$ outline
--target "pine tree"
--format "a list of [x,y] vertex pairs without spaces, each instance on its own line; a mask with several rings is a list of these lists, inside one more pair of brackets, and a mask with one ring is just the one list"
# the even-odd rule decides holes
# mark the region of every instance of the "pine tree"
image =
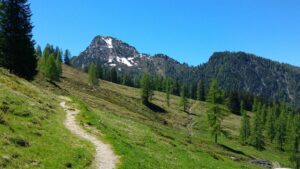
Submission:
[[230,111],[235,114],[239,115],[241,114],[240,111],[241,110],[240,106],[240,102],[239,97],[237,92],[229,92],[229,96],[227,100],[227,106]]
[[184,90],[186,90],[185,85],[182,85],[180,95],[181,96],[180,103],[180,108],[181,106],[183,111],[187,111],[188,99],[187,101],[186,94],[185,95],[186,91]]
[[88,75],[88,81],[91,86],[93,86],[98,85],[98,81],[97,74],[96,65],[97,64],[93,63],[89,66]]
[[286,112],[285,106],[281,106],[282,108],[281,113],[279,117],[276,122],[276,131],[275,140],[276,146],[279,150],[283,151],[284,149],[284,145],[286,141],[286,119],[287,121],[286,114],[289,112]]
[[275,114],[274,105],[273,107],[269,107],[268,110],[267,120],[266,129],[266,134],[268,138],[271,142],[272,143],[275,137],[276,132],[275,131]]
[[217,143],[218,143],[218,135],[219,137],[222,133],[226,136],[226,132],[222,129],[221,125],[222,121],[226,114],[226,110],[222,108],[219,104],[219,102],[222,96],[220,89],[218,87],[217,82],[218,81],[214,80],[210,83],[209,92],[208,90],[207,100],[210,104],[207,114],[209,125],[211,132],[212,138],[214,138],[214,142]]
[[64,55],[64,63],[67,65],[71,65],[70,61],[71,55],[70,51],[67,49],[66,48]]
[[35,50],[36,55],[38,58],[42,57],[42,50],[40,45],[38,45]]
[[99,64],[96,65],[97,74],[97,78],[102,79],[103,79],[103,74],[104,74],[102,66]]
[[117,71],[115,67],[113,67],[110,72],[111,82],[116,83],[118,83]]
[[258,108],[256,112],[255,113],[253,121],[251,133],[250,140],[251,145],[255,147],[258,150],[263,150],[264,148],[265,142],[264,144],[263,129],[263,125],[261,119],[261,109]]
[[246,111],[242,108],[244,108],[244,104],[245,103],[241,102],[241,109],[240,111],[242,115],[241,123],[240,136],[240,140],[242,144],[247,144],[248,141],[251,133],[250,128],[250,121]]
[[29,3],[25,0],[1,0],[1,8],[0,31],[2,44],[1,47],[0,55],[2,55],[1,64],[8,69],[13,73],[21,77],[31,80],[33,79],[37,72],[36,68],[37,66],[37,60],[35,55],[34,42],[32,39],[32,29],[33,27],[30,20],[32,14],[30,8]]
[[201,101],[205,101],[205,90],[203,81],[199,81],[198,85],[197,86],[197,100]]
[[141,91],[141,95],[142,103],[145,105],[149,105],[150,102],[149,101],[153,94],[152,86],[151,84],[150,77],[148,73],[144,73],[142,78],[141,81],[141,87],[142,87]]
[[45,68],[45,75],[49,80],[54,81],[58,81],[59,79],[59,71],[57,67],[54,54],[51,54],[47,59],[46,65]]

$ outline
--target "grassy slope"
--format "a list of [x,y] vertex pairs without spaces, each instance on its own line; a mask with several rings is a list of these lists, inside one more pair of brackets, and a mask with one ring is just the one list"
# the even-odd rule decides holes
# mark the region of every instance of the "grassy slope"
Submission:
[[90,144],[80,140],[75,137],[67,131],[63,125],[65,114],[63,110],[59,106],[59,101],[56,96],[50,93],[42,90],[28,82],[8,73],[8,72],[0,68],[0,168],[9,168],[13,169],[24,168],[50,168],[57,169],[70,167],[77,168],[87,168],[91,164],[93,148]]
[[[68,67],[64,67],[64,77],[58,85],[61,89],[45,84],[49,88],[75,97],[80,99],[79,103],[82,111],[80,121],[96,127],[104,134],[101,138],[111,143],[121,158],[120,168],[213,168],[226,168],[230,169],[235,168],[259,168],[246,162],[253,158],[277,161],[288,166],[287,154],[277,152],[272,148],[267,146],[265,151],[261,152],[254,149],[248,146],[242,146],[238,143],[237,139],[240,117],[231,115],[225,119],[224,126],[231,134],[231,139],[220,138],[221,145],[216,145],[211,142],[206,117],[207,104],[190,100],[190,104],[192,115],[185,112],[180,111],[178,106],[179,98],[175,96],[171,96],[171,107],[167,107],[165,103],[165,94],[156,91],[152,101],[166,112],[154,111],[140,104],[139,95],[140,90],[119,85],[104,81],[101,81],[99,87],[92,89],[86,84],[87,78],[86,74]],[[239,161],[232,160],[231,157],[239,159]]]

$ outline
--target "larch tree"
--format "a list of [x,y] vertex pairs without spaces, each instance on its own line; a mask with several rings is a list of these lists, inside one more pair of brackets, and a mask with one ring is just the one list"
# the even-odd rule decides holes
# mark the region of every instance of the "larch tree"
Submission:
[[276,146],[279,150],[284,151],[284,145],[286,141],[286,122],[287,120],[286,116],[288,113],[285,106],[281,106],[281,113],[279,117],[276,122],[276,129],[275,140]]
[[151,82],[150,76],[149,74],[145,72],[142,77],[141,82],[141,95],[142,103],[145,105],[149,105],[150,101],[151,96],[152,98],[153,92]]
[[47,59],[45,69],[45,75],[49,80],[54,81],[58,81],[59,79],[59,71],[57,66],[56,63],[54,54],[51,54]]
[[99,82],[98,81],[97,74],[96,65],[97,64],[94,63],[90,64],[88,72],[88,81],[89,85],[94,86],[98,85]]
[[224,134],[226,137],[226,133],[225,130],[222,129],[222,125],[221,124],[223,120],[227,113],[227,111],[219,105],[219,101],[221,98],[219,97],[222,97],[222,93],[218,87],[217,82],[216,80],[212,80],[208,91],[207,100],[210,104],[207,113],[208,120],[209,126],[211,130],[211,135],[215,143],[218,143],[218,136],[221,136],[219,135]]
[[187,109],[188,101],[186,96],[186,92],[185,89],[186,91],[185,85],[182,85],[181,88],[180,94],[181,100],[180,98],[180,103],[179,103],[181,108],[182,108],[183,111],[187,111]]
[[257,112],[256,110],[253,121],[251,133],[250,140],[251,145],[255,147],[258,150],[263,150],[265,145],[263,133],[263,124],[261,120],[261,108],[257,108]]
[[198,82],[197,86],[197,90],[196,97],[197,95],[197,100],[201,101],[205,101],[205,89],[203,81],[202,80]]
[[246,144],[248,143],[250,136],[251,133],[250,128],[250,121],[246,111],[242,108],[244,108],[244,104],[245,103],[241,102],[241,110],[240,110],[242,117],[241,121],[240,136],[240,142],[245,145]]
[[273,143],[273,141],[275,137],[276,132],[275,127],[276,118],[275,115],[275,107],[273,106],[274,107],[269,107],[268,110],[267,118],[266,123],[266,134],[271,143]]

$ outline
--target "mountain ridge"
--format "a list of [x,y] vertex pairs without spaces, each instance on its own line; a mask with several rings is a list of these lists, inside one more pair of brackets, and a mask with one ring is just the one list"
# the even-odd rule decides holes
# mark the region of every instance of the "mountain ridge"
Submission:
[[110,68],[114,67],[118,68],[120,74],[141,75],[145,70],[154,75],[166,77],[170,77],[176,80],[189,84],[194,83],[198,83],[198,81],[203,80],[207,87],[209,83],[212,79],[217,79],[221,88],[225,90],[235,90],[249,92],[255,95],[269,98],[274,100],[290,102],[294,105],[299,105],[300,101],[300,72],[299,67],[265,58],[250,53],[242,52],[232,52],[226,51],[213,53],[208,62],[194,66],[190,66],[185,63],[181,63],[169,56],[164,54],[160,54],[150,55],[141,53],[134,47],[118,39],[108,36],[96,36],[88,47],[79,56],[72,59],[72,62],[75,67],[82,69],[86,69],[89,64],[93,62],[104,66]]

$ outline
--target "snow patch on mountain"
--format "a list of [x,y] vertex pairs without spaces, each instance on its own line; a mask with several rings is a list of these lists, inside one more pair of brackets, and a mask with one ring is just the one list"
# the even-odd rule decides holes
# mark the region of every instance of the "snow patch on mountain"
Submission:
[[116,58],[118,63],[119,62],[120,62],[130,67],[134,66],[129,62],[127,58],[122,57],[118,57]]
[[112,39],[110,38],[103,38],[105,37],[101,38],[106,42],[108,48],[111,48],[109,49],[113,48],[112,41]]

